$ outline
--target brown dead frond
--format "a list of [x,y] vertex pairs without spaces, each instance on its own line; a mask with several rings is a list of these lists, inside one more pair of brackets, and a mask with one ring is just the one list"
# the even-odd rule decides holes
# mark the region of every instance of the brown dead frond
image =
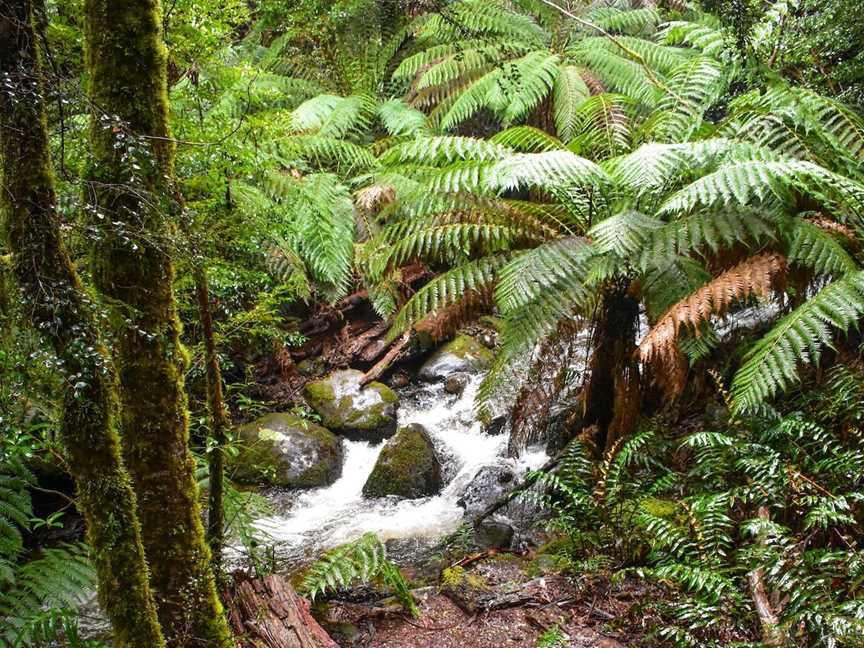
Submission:
[[806,218],[806,221],[827,232],[832,233],[855,242],[857,239],[856,233],[849,227],[836,221],[830,219],[820,214]]
[[683,386],[682,355],[677,343],[677,338],[681,327],[685,325],[691,327],[699,335],[699,325],[713,315],[721,315],[734,302],[753,295],[768,297],[784,284],[789,269],[784,256],[774,252],[768,252],[748,259],[727,270],[686,298],[673,305],[648,332],[639,345],[639,356],[641,361],[659,363],[668,374],[661,382],[666,383],[667,391],[678,395]]
[[395,188],[390,185],[375,184],[360,190],[356,193],[356,203],[365,210],[372,213],[376,213],[383,207],[393,202],[395,198]]

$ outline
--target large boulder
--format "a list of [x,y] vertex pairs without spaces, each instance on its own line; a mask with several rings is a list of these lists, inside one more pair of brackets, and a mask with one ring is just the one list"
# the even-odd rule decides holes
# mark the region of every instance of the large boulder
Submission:
[[494,354],[476,339],[467,335],[459,335],[434,353],[422,366],[419,373],[421,379],[431,382],[441,381],[456,373],[476,374],[488,370],[494,360]]
[[396,412],[398,405],[398,397],[394,391],[382,383],[372,382],[366,385],[362,385],[363,372],[355,370],[342,370],[333,372],[323,379],[307,384],[304,390],[304,396],[309,405],[321,416],[323,425],[337,433],[353,439],[377,442],[394,434],[396,430]]
[[507,464],[495,464],[483,466],[479,469],[457,502],[461,506],[465,509],[465,516],[470,519],[475,518],[513,489],[516,484],[517,475],[514,467]]
[[363,494],[369,497],[379,497],[394,495],[409,499],[414,499],[433,495],[439,492],[442,486],[442,476],[441,465],[430,436],[423,426],[415,423],[401,428],[384,446],[372,471],[363,488]]
[[239,427],[237,431],[241,446],[239,454],[232,460],[233,478],[242,483],[264,483],[293,488],[309,488],[330,485],[341,475],[343,458],[342,441],[330,431],[315,423],[290,414],[282,413],[270,413],[253,422]]

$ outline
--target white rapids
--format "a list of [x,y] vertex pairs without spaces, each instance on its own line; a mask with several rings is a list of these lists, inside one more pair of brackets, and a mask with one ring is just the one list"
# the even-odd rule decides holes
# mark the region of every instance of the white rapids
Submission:
[[[287,511],[257,520],[256,527],[267,536],[266,541],[275,545],[279,557],[303,561],[337,545],[353,540],[368,532],[376,533],[383,541],[413,538],[431,540],[455,531],[463,520],[463,510],[456,502],[481,467],[505,461],[507,435],[490,436],[484,433],[474,414],[474,401],[481,378],[473,377],[459,397],[445,393],[443,384],[424,385],[403,393],[398,415],[399,426],[419,422],[429,431],[442,462],[446,483],[441,493],[435,496],[414,500],[399,500],[395,498],[367,499],[362,494],[362,489],[385,442],[373,445],[360,441],[345,440],[345,457],[342,475],[333,485],[287,496]],[[523,453],[517,468],[524,470],[540,467],[547,457],[540,449]],[[272,497],[277,509],[285,506],[284,495]]]

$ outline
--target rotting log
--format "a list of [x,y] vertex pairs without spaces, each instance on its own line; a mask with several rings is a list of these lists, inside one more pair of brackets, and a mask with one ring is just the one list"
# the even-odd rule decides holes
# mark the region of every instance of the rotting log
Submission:
[[252,578],[240,572],[234,574],[233,583],[226,593],[229,621],[242,648],[338,648],[338,646],[312,616],[308,601],[298,595],[285,577],[274,574],[261,578]]

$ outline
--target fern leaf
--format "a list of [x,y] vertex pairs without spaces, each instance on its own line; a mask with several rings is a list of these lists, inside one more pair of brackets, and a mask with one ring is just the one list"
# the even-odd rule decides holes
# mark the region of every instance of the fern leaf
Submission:
[[751,410],[798,380],[798,363],[817,362],[823,347],[831,344],[832,329],[846,330],[857,322],[864,312],[864,271],[857,271],[847,275],[824,288],[802,305],[778,322],[772,330],[757,342],[747,354],[733,381],[731,388],[734,405],[738,411]]

